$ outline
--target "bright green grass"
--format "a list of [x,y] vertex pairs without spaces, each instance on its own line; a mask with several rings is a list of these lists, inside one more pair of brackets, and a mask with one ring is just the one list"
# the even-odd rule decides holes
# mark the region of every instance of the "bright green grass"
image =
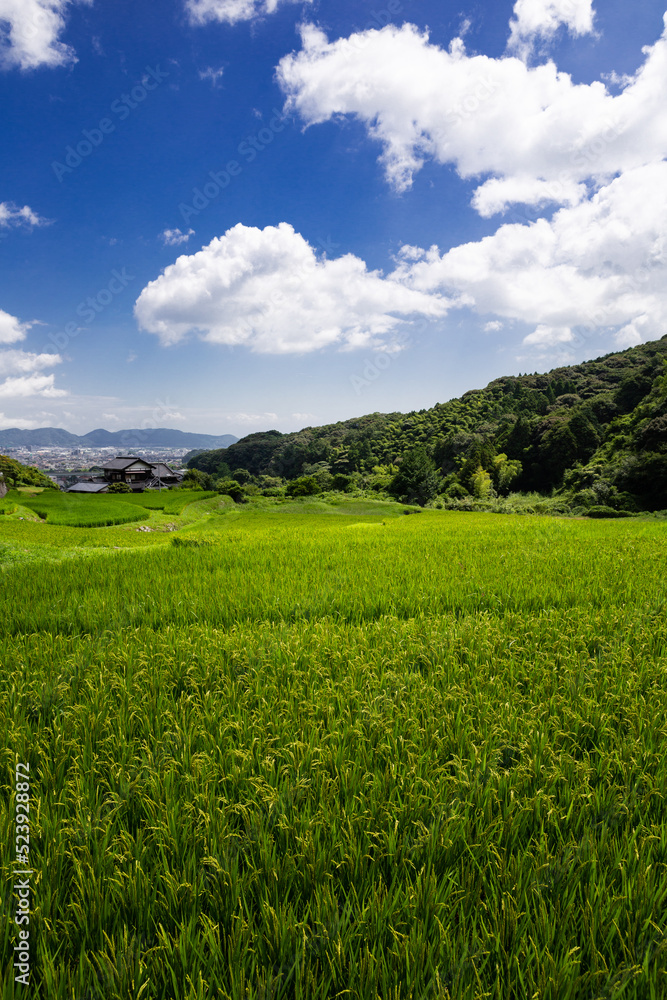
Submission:
[[[667,996],[667,756],[667,621],[664,600],[667,554],[664,524],[630,522],[603,523],[431,512],[405,518],[395,505],[357,511],[315,503],[240,508],[204,498],[176,534],[137,534],[133,527],[95,529],[101,538],[129,537],[146,548],[7,569],[0,595],[0,723],[8,733],[0,762],[0,793],[7,808],[14,760],[29,760],[33,780],[33,996],[60,998],[283,998],[566,1000]],[[13,850],[11,814],[3,811],[0,862],[7,873]],[[13,939],[5,919],[3,1000],[14,996],[8,965]],[[11,523],[36,539],[45,526]]]
[[112,497],[105,495],[80,495],[51,491],[47,491],[37,497],[31,499],[24,494],[21,498],[22,505],[33,511],[40,517],[55,525],[90,527],[125,523],[144,518],[143,511]]
[[146,491],[142,493],[130,494],[112,494],[104,495],[123,502],[127,502],[151,510],[161,510],[167,513],[180,514],[188,504],[217,496],[214,492],[183,490],[179,489],[174,491],[167,490],[161,491]]

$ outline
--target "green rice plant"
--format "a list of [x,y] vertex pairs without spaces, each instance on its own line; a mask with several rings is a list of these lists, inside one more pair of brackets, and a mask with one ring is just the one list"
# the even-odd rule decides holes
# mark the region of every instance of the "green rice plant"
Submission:
[[180,514],[189,504],[218,496],[213,492],[185,490],[180,489],[175,491],[167,490],[154,490],[133,494],[117,494],[118,502],[131,503],[149,510],[160,510],[170,514]]
[[86,527],[120,524],[143,519],[145,515],[142,510],[106,495],[82,495],[51,492],[46,492],[38,497],[23,500],[24,505],[52,524]]
[[[216,508],[213,498],[189,506],[192,517],[176,535],[136,533],[134,527],[80,529],[5,521],[0,539],[21,532],[37,548],[40,532],[60,532],[65,548],[76,538],[107,538],[108,552],[4,570],[0,601],[0,724],[7,735],[0,752],[0,865],[6,887],[11,884],[13,771],[17,758],[31,765],[33,995],[67,1000],[299,998],[502,1000],[661,999],[667,980],[667,621],[664,592],[667,551],[664,522],[563,520],[433,511],[403,518],[397,505],[378,505],[353,513],[321,503]],[[13,903],[7,894],[2,952],[2,999],[17,996],[11,972]],[[113,549],[121,537],[144,550]]]

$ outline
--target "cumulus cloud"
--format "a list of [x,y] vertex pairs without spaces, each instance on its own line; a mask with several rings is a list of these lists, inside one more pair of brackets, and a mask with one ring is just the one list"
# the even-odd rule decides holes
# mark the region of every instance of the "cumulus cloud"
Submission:
[[550,347],[566,343],[570,343],[575,339],[569,327],[550,327],[540,323],[534,331],[523,339],[523,344],[533,346]]
[[27,205],[20,207],[12,202],[0,202],[0,229],[7,229],[13,227],[27,226],[28,227],[49,225],[49,221],[41,217]]
[[[17,67],[23,70],[31,70],[40,67],[55,67],[69,65],[77,61],[74,50],[59,39],[65,27],[65,13],[70,0],[0,0],[0,65],[7,69]],[[74,0],[81,3],[92,3],[92,0]]]
[[311,126],[345,114],[363,122],[371,139],[382,145],[381,161],[388,181],[398,192],[407,190],[426,159],[455,166],[461,178],[486,177],[472,202],[484,216],[504,209],[511,203],[573,205],[587,194],[585,184],[603,185],[621,171],[662,159],[667,153],[667,34],[644,50],[644,62],[619,95],[612,96],[602,81],[577,85],[552,62],[531,67],[515,57],[496,59],[481,55],[467,55],[461,39],[455,39],[447,51],[429,42],[428,33],[409,24],[359,32],[332,42],[314,25],[302,27],[302,49],[281,59],[276,74],[287,99],[285,107]]
[[209,342],[231,345],[245,345],[255,352],[270,353],[307,352],[334,345],[344,349],[382,345],[405,321],[418,316],[433,318],[443,317],[453,303],[435,290],[424,293],[378,271],[369,271],[362,260],[350,254],[331,260],[318,254],[287,222],[261,230],[239,224],[192,256],[181,256],[141,292],[134,309],[140,328],[158,336],[163,345],[175,344],[194,333]]
[[195,231],[191,228],[187,233],[183,233],[178,227],[174,229],[165,229],[161,235],[164,245],[170,246],[183,244],[188,242],[191,235],[193,235]]
[[[277,9],[281,0],[186,0],[185,7],[192,24],[201,25],[214,21],[231,24],[243,21],[253,20],[268,14],[273,14]],[[282,0],[284,2],[297,2],[297,0]],[[303,0],[304,3],[312,0]]]
[[54,375],[33,375],[9,378],[0,384],[0,398],[21,398],[37,396],[48,398],[54,398],[68,396],[67,391],[56,389],[54,385]]
[[14,343],[25,339],[28,331],[33,324],[22,322],[17,318],[0,309],[0,344],[5,344]]
[[550,41],[563,24],[573,36],[581,36],[592,33],[594,29],[594,19],[593,0],[517,0],[514,7],[514,16],[510,23],[511,32],[508,47],[512,51],[516,51],[525,56],[529,53],[538,39]]
[[39,371],[50,368],[62,362],[62,356],[55,354],[47,353],[37,354],[20,350],[5,350],[0,352],[0,376],[17,375]]
[[[302,29],[302,49],[282,59],[276,71],[288,108],[310,126],[346,115],[363,123],[371,140],[382,145],[381,161],[388,181],[397,191],[407,191],[425,160],[454,165],[461,178],[476,180],[471,206],[485,219],[508,211],[512,205],[531,206],[515,213],[488,238],[442,251],[404,246],[391,280],[426,295],[457,296],[470,302],[479,314],[499,317],[484,327],[490,333],[501,320],[518,321],[532,327],[523,344],[535,350],[580,344],[581,329],[606,332],[617,346],[628,346],[663,334],[667,324],[667,103],[667,14],[664,33],[654,44],[644,47],[642,63],[634,75],[615,80],[621,92],[613,96],[602,81],[577,85],[551,61],[533,67],[512,55],[497,59],[466,53],[462,39],[454,39],[447,50],[430,43],[428,34],[409,24],[359,32],[333,42],[311,24]],[[579,0],[519,0],[514,7],[513,38],[549,39],[561,25],[577,36],[594,30],[593,4]]]
[[395,277],[423,293],[466,294],[481,314],[493,314],[537,326],[524,342],[530,345],[548,345],[573,341],[572,327],[613,331],[622,347],[663,335],[667,325],[667,163],[660,162],[627,171],[580,205],[558,210],[551,220],[540,219],[529,225],[507,224],[480,241],[461,245],[441,254],[436,246],[421,252],[410,246],[402,255],[403,262]]
[[[34,374],[62,363],[61,355],[46,353],[38,354],[14,348],[7,350],[0,350],[0,378],[5,378],[0,384],[0,397],[12,397],[41,396],[52,397],[66,395],[65,391],[54,389],[54,375],[42,375]],[[28,332],[34,323],[24,322],[0,309],[0,345],[14,344],[25,339]]]

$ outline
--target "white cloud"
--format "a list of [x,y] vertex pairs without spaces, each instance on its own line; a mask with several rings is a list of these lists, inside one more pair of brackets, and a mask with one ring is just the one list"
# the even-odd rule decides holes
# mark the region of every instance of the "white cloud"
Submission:
[[662,159],[667,153],[667,35],[645,49],[644,63],[619,95],[612,96],[601,81],[577,85],[551,61],[531,68],[515,57],[496,59],[481,55],[467,55],[461,38],[453,40],[448,51],[430,43],[427,33],[407,24],[366,31],[332,42],[312,24],[302,27],[302,51],[283,57],[277,68],[277,78],[287,97],[287,110],[298,113],[308,126],[343,115],[352,116],[365,124],[370,138],[382,144],[381,160],[389,183],[398,191],[407,190],[426,159],[453,164],[462,178],[488,177],[476,194],[474,204],[486,216],[512,202],[541,205],[548,201],[571,206],[586,195],[585,182],[602,185],[621,171]]
[[171,230],[166,228],[161,235],[164,245],[170,246],[183,244],[188,242],[191,235],[194,235],[195,230],[191,229],[186,233],[183,233],[179,228]]
[[107,423],[116,423],[120,422],[120,418],[116,414],[110,413],[102,413],[102,419]]
[[618,330],[619,344],[627,345],[662,335],[667,327],[667,167],[666,161],[625,172],[582,204],[559,210],[550,221],[542,218],[530,225],[506,224],[483,240],[458,246],[441,255],[437,247],[422,252],[419,260],[414,247],[409,247],[396,278],[425,293],[468,294],[478,312],[538,325],[524,342],[535,346],[572,341],[572,327],[583,327],[593,330]]
[[265,412],[261,414],[251,414],[243,412],[230,413],[225,415],[225,419],[233,423],[244,425],[264,424],[268,421],[274,421],[278,419],[277,414],[272,412]]
[[29,430],[38,428],[41,425],[39,421],[15,417],[6,416],[3,412],[0,412],[0,429],[15,428]]
[[31,209],[27,204],[21,208],[12,202],[0,202],[0,228],[3,229],[12,227],[29,226],[27,227],[49,225],[50,221],[41,217]]
[[[636,73],[617,82],[621,92],[614,97],[601,81],[577,85],[551,61],[531,68],[516,57],[468,56],[461,39],[454,39],[447,51],[429,43],[428,35],[411,25],[364,31],[331,43],[312,24],[302,28],[302,50],[282,59],[276,71],[290,111],[297,112],[309,126],[346,114],[364,123],[370,138],[382,145],[381,159],[389,183],[398,191],[407,190],[426,159],[455,165],[460,177],[477,181],[471,205],[486,219],[513,205],[533,206],[534,211],[517,213],[491,236],[447,251],[403,246],[392,280],[425,294],[466,296],[478,313],[532,326],[523,343],[536,350],[581,343],[582,329],[604,333],[622,347],[662,335],[667,327],[667,91],[667,13],[662,37],[643,49],[643,61]],[[591,2],[518,2],[515,19],[524,37],[547,38],[562,24],[575,35],[594,30]],[[556,212],[551,219],[544,217],[547,207]]]
[[33,324],[31,323],[22,323],[21,321],[0,309],[0,344],[7,344],[16,342],[25,339],[28,331]]
[[[37,395],[51,397],[67,394],[63,391],[54,388],[54,375],[43,375],[33,374],[62,363],[62,357],[57,354],[46,353],[38,354],[17,349],[0,350],[0,377],[5,379],[0,385],[0,397],[21,397]],[[24,340],[34,323],[24,323],[0,309],[0,345],[12,344]]]
[[523,344],[531,346],[550,347],[565,343],[570,343],[575,339],[569,327],[550,327],[540,323],[534,331],[523,339]]
[[[214,21],[231,24],[243,21],[253,20],[275,12],[281,2],[280,0],[186,0],[185,7],[192,24],[201,25]],[[282,0],[284,2],[298,2],[298,0]],[[304,3],[312,0],[303,0]]]
[[437,292],[424,293],[378,271],[368,271],[365,262],[350,254],[332,260],[317,255],[311,246],[286,222],[260,229],[239,224],[192,256],[181,256],[141,292],[134,309],[140,328],[157,335],[163,345],[176,344],[194,332],[208,342],[231,345],[245,345],[260,353],[288,353],[307,352],[334,345],[344,349],[382,345],[405,321],[417,315],[430,318],[443,317],[452,303]]
[[200,80],[210,80],[213,88],[217,88],[218,82],[224,75],[224,68],[221,67],[216,69],[209,67],[203,71],[199,71],[199,76]]
[[38,354],[17,350],[5,350],[0,352],[0,376],[24,374],[43,370],[62,363],[62,357],[56,354],[46,353]]
[[571,205],[576,205],[586,197],[587,193],[586,185],[567,180],[563,181],[550,182],[530,177],[515,176],[507,178],[491,178],[476,189],[471,203],[481,217],[487,218],[507,210],[512,203],[521,203],[539,208],[554,202]]
[[[76,56],[72,48],[59,40],[65,26],[65,13],[69,0],[0,0],[0,64],[7,68],[34,69],[42,66],[49,67],[65,66],[76,62]],[[75,0],[91,4],[92,0]]]
[[501,321],[496,320],[487,322],[484,326],[484,332],[497,332],[503,329],[504,323]]
[[67,391],[56,389],[54,385],[54,375],[37,375],[32,375],[9,378],[0,384],[0,398],[15,398],[39,396],[49,398],[63,397],[68,395]]
[[592,33],[594,28],[593,0],[517,0],[514,7],[514,16],[510,23],[511,33],[508,48],[513,51],[519,51],[523,56],[529,53],[536,39],[551,40],[561,25],[565,26],[572,35],[579,36]]

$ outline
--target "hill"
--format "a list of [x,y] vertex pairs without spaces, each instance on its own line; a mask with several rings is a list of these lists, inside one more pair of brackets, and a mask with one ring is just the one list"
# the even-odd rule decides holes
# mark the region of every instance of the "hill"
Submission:
[[118,430],[113,432],[100,428],[81,436],[73,434],[61,428],[48,427],[32,430],[24,430],[17,428],[0,429],[0,448],[39,447],[65,447],[70,448],[113,447],[120,448],[181,447],[193,449],[226,448],[238,440],[234,435],[213,435],[188,432],[167,428]]
[[20,486],[32,486],[47,489],[57,489],[52,480],[34,466],[27,466],[0,453],[0,498],[6,494],[8,488],[14,488]]
[[371,414],[334,424],[283,434],[275,430],[248,435],[227,448],[201,452],[188,460],[189,466],[215,476],[227,476],[242,468],[255,477],[265,475],[293,479],[326,467],[333,474],[356,477],[359,484],[397,464],[414,448],[424,448],[440,475],[439,490],[446,496],[483,495],[486,488],[500,492],[569,490],[572,496],[593,490],[598,503],[650,509],[667,508],[667,336],[657,340],[577,365],[557,368],[547,373],[503,377],[448,402],[410,413]]

